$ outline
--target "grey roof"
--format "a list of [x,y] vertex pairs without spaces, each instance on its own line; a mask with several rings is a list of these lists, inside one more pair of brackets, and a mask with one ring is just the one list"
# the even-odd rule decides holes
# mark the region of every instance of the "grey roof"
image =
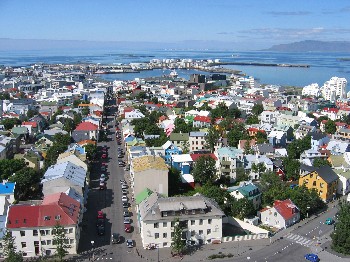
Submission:
[[202,137],[206,136],[207,133],[205,132],[190,132],[189,135],[191,137]]
[[223,212],[215,201],[200,194],[197,194],[193,196],[167,197],[161,197],[158,193],[154,192],[148,198],[141,202],[139,206],[141,219],[145,222],[148,221],[154,221],[165,220],[167,221],[175,219],[173,216],[162,216],[161,212],[168,211],[166,212],[179,211],[187,211],[204,209],[206,212],[198,214],[192,214],[192,212],[186,212],[181,214],[181,219],[186,219],[202,217],[215,216],[224,216],[224,212]]
[[326,183],[330,183],[334,181],[338,180],[339,177],[337,175],[333,170],[331,167],[327,166],[322,166],[318,168],[317,169],[316,171],[320,177],[324,180],[325,180]]
[[300,171],[305,171],[312,172],[317,170],[317,168],[315,167],[303,164],[300,164]]
[[273,145],[265,143],[266,144],[257,144],[257,147],[260,153],[264,154],[269,153],[274,153],[274,150]]
[[313,132],[308,134],[312,137],[313,140],[320,140],[326,137],[328,135],[321,133]]

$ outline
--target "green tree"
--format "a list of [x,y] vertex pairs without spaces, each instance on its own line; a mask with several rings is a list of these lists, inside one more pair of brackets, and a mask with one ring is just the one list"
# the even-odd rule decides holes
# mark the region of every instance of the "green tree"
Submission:
[[48,167],[56,163],[57,159],[59,155],[67,150],[67,146],[62,144],[54,144],[47,150],[44,163],[44,170],[47,170]]
[[206,136],[205,137],[205,147],[211,151],[212,152],[214,152],[215,148],[215,144],[216,146],[220,137],[220,135],[218,131],[213,127],[210,127]]
[[260,177],[260,174],[266,171],[266,167],[265,164],[261,162],[261,163],[256,164],[254,163],[253,163],[251,168],[254,173],[258,173]]
[[3,254],[5,258],[4,262],[20,262],[24,261],[22,254],[20,252],[16,252],[15,239],[15,237],[13,237],[11,232],[6,230],[2,240],[3,244]]
[[169,196],[173,196],[178,194],[180,193],[179,189],[182,188],[181,173],[179,170],[173,167],[172,166],[169,170],[168,176],[168,180]]
[[221,102],[216,107],[216,108],[211,110],[211,116],[212,120],[215,120],[217,118],[223,118],[227,117],[229,112],[228,108],[225,103]]
[[29,109],[27,112],[26,116],[29,118],[31,118],[38,114],[38,111],[37,110]]
[[290,143],[287,147],[288,158],[291,159],[300,159],[300,156],[302,152],[311,148],[311,139],[310,135],[308,135],[301,139],[297,139]]
[[350,114],[346,115],[347,114],[343,114],[341,117],[340,121],[347,124],[348,125],[350,125]]
[[332,241],[332,249],[340,253],[348,255],[350,254],[350,240],[349,242],[350,236],[350,206],[349,202],[340,202],[337,222],[335,226],[335,230],[333,231],[331,235]]
[[325,133],[330,134],[334,134],[336,131],[336,125],[334,121],[332,120],[328,120],[325,125]]
[[238,182],[242,181],[246,181],[249,180],[249,176],[243,167],[239,167],[237,168],[236,169],[236,181]]
[[259,104],[255,104],[252,108],[252,114],[258,116],[264,111],[263,105]]
[[65,145],[67,148],[68,144],[69,146],[71,142],[71,136],[68,134],[66,134],[58,133],[54,135],[54,140],[53,144],[56,145]]
[[53,124],[56,123],[57,117],[59,115],[63,114],[63,110],[62,109],[58,109],[51,117],[49,121],[49,124]]
[[176,118],[174,122],[175,128],[173,132],[176,133],[180,133],[180,132],[184,133],[188,133],[192,131],[192,126],[188,124],[187,124],[183,118]]
[[288,157],[282,159],[283,164],[286,178],[286,180],[297,180],[299,179],[300,171],[300,164],[299,160]]
[[246,129],[244,124],[238,123],[236,123],[232,125],[230,130],[227,134],[227,141],[229,146],[233,147],[237,147],[239,140],[247,140],[250,138],[248,133]]
[[181,254],[185,251],[186,247],[185,240],[182,239],[183,226],[179,220],[179,218],[177,218],[173,221],[174,223],[174,229],[173,233],[171,246],[172,250],[173,253],[177,254]]
[[323,120],[328,120],[330,119],[326,116],[319,116],[321,117],[317,118],[317,122],[320,124]]
[[0,169],[1,179],[7,179],[11,176],[16,172],[22,169],[27,166],[26,165],[24,159],[3,159],[5,160],[0,160]]
[[79,113],[74,112],[74,116],[73,119],[75,126],[76,126],[82,122],[82,115]]
[[250,145],[250,141],[252,140],[248,139],[248,141],[247,139],[244,145],[244,153],[245,155],[249,154],[253,154],[254,152],[254,151]]
[[224,190],[218,186],[210,183],[208,183],[203,186],[197,189],[195,193],[199,193],[209,198],[214,199],[223,211],[225,214],[229,214],[231,208],[230,204],[233,199],[233,198],[227,190]]
[[90,108],[88,106],[84,106],[81,111],[81,114],[84,116],[86,116],[90,114]]
[[57,223],[54,228],[53,231],[53,244],[56,248],[56,254],[60,261],[63,261],[64,256],[68,253],[67,250],[68,247],[67,246],[65,243],[66,237],[65,231],[63,226]]
[[94,144],[88,144],[84,146],[86,154],[86,158],[91,161],[95,160],[97,155],[98,149],[97,151],[97,146]]
[[330,167],[332,166],[330,162],[326,159],[319,158],[315,158],[313,162],[313,166],[316,167],[326,166],[330,166]]
[[229,109],[228,114],[226,117],[231,117],[235,119],[240,118],[242,114],[242,113],[239,109],[235,108],[231,108],[233,109]]
[[252,201],[247,199],[248,198],[242,198],[242,199],[231,201],[231,215],[240,219],[248,218],[256,215],[256,210]]
[[261,144],[266,143],[268,142],[267,137],[267,136],[266,132],[260,131],[258,132],[257,132],[255,137],[256,141],[257,144]]
[[21,120],[20,120],[16,118],[8,118],[3,120],[2,119],[1,124],[4,125],[5,130],[11,130],[14,126],[19,125],[21,124]]
[[246,124],[249,125],[255,124],[259,124],[259,120],[257,115],[249,115],[246,120]]
[[39,184],[41,180],[41,173],[34,170],[33,168],[26,167],[16,172],[15,175],[10,177],[8,181],[15,182],[16,182],[16,188],[15,193],[17,201],[18,200],[26,200],[36,198],[40,190],[39,189]]
[[215,160],[211,157],[207,155],[206,155],[199,157],[195,162],[194,168],[193,168],[192,172],[195,182],[199,183],[203,185],[209,182],[210,184],[215,179],[216,173],[216,169],[215,164],[216,164]]
[[11,98],[9,93],[7,92],[4,92],[0,93],[0,100],[10,100],[10,98]]
[[66,132],[71,133],[76,127],[76,125],[73,119],[68,118],[66,119],[65,119],[64,123],[63,130],[68,131]]

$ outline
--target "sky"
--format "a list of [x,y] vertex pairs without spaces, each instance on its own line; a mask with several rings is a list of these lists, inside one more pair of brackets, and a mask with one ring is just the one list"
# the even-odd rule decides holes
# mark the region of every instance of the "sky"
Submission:
[[192,46],[196,43],[206,43],[210,46],[231,46],[237,50],[267,48],[275,44],[287,43],[305,40],[350,41],[350,0],[344,0],[174,0],[61,0],[57,1],[45,0],[0,0],[0,38],[21,39],[76,40],[99,41],[154,42],[161,44],[172,43],[183,47],[187,43]]

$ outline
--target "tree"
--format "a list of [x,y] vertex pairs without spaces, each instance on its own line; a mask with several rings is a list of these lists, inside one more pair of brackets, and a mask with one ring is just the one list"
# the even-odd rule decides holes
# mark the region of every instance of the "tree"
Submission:
[[330,167],[332,166],[330,162],[326,159],[319,158],[315,158],[313,162],[313,166],[316,167],[326,166],[330,166]]
[[4,262],[20,262],[24,261],[22,254],[17,252],[16,251],[15,241],[15,237],[13,237],[11,232],[6,230],[2,240],[3,244],[3,254],[5,258]]
[[252,114],[256,115],[254,116],[259,116],[264,110],[263,105],[259,104],[255,104],[252,108]]
[[288,157],[282,159],[283,164],[286,177],[286,180],[298,180],[299,178],[300,168],[300,164],[299,160]]
[[29,118],[32,118],[33,117],[38,113],[37,110],[29,109],[27,112],[26,116]]
[[85,116],[89,115],[90,113],[90,108],[88,106],[84,106],[81,111],[82,115]]
[[0,93],[0,100],[10,100],[10,98],[11,98],[9,93],[7,92],[4,92]]
[[76,126],[82,122],[82,117],[80,113],[73,112],[75,113],[73,113],[74,115],[73,119],[75,126]]
[[63,261],[64,256],[68,253],[67,250],[67,245],[65,244],[66,236],[64,227],[57,223],[54,228],[53,231],[53,245],[55,245],[56,249],[56,254],[61,262],[62,261]]
[[258,144],[262,144],[267,142],[268,140],[267,141],[267,136],[266,132],[262,131],[258,131],[256,134],[255,139],[256,139],[256,143]]
[[22,124],[20,123],[22,122],[18,119],[16,118],[8,118],[3,120],[2,119],[1,124],[5,126],[3,127],[7,130],[11,130],[14,126]]
[[246,124],[249,125],[255,124],[259,124],[259,120],[257,115],[249,115],[246,120]]
[[57,159],[59,155],[67,150],[67,145],[58,144],[54,144],[47,150],[44,163],[44,168],[45,170],[50,166],[56,163]]
[[84,146],[86,154],[86,158],[90,161],[92,161],[96,159],[97,153],[98,152],[97,147],[95,144],[88,144]]
[[183,226],[181,224],[178,217],[173,221],[174,225],[174,228],[171,246],[172,250],[175,254],[180,254],[180,255],[184,252],[186,248],[186,244],[182,237]]
[[249,154],[253,154],[254,152],[254,151],[250,145],[250,139],[249,139],[247,140],[246,141],[244,147],[244,153],[245,155]]
[[15,175],[10,177],[8,181],[15,182],[16,182],[16,192],[15,190],[16,199],[21,200],[26,200],[30,197],[32,199],[36,197],[39,191],[39,184],[41,180],[41,173],[37,172],[32,168],[26,167],[16,172]]
[[216,175],[216,169],[215,164],[216,164],[215,160],[211,157],[207,155],[205,155],[200,157],[195,161],[195,165],[192,172],[195,182],[199,183],[203,185],[209,182],[213,182],[214,179]]
[[257,164],[253,163],[251,168],[254,173],[258,173],[260,177],[260,174],[266,171],[266,167],[264,163],[261,162]]
[[320,124],[323,120],[328,120],[330,119],[326,116],[319,116],[321,117],[317,118],[317,122]]
[[216,108],[211,110],[211,117],[214,121],[217,118],[223,118],[227,117],[229,112],[228,108],[225,103],[221,102],[216,107]]
[[349,202],[340,202],[339,209],[337,223],[336,222],[335,228],[332,234],[331,233],[332,243],[332,249],[340,253],[345,254],[350,254],[350,240],[349,242],[350,236],[350,206]]
[[227,117],[231,117],[235,119],[240,118],[242,113],[239,109],[235,108],[231,108],[233,109],[229,109],[227,116]]
[[65,119],[64,123],[63,130],[68,131],[66,132],[70,133],[76,128],[76,124],[75,124],[73,119],[68,118],[66,119]]
[[330,134],[334,134],[336,131],[336,125],[334,121],[332,120],[328,120],[325,125],[325,133]]
[[192,126],[188,124],[187,124],[183,118],[176,118],[174,122],[175,128],[173,132],[176,133],[180,133],[180,132],[184,133],[188,133],[192,131]]
[[210,127],[206,136],[205,137],[205,147],[211,151],[212,152],[214,152],[215,148],[216,143],[217,144],[220,137],[220,135],[218,131],[213,127]]
[[231,204],[231,213],[230,215],[238,218],[242,220],[242,219],[251,217],[255,215],[256,215],[256,210],[252,201],[247,199],[248,198],[243,198],[241,199],[232,201]]
[[26,165],[24,159],[3,159],[5,160],[0,160],[0,169],[1,179],[7,179],[11,176],[16,172],[22,169],[27,166]]
[[300,156],[302,152],[311,148],[311,139],[310,135],[308,135],[301,139],[297,139],[290,143],[287,147],[288,158],[291,159],[300,159]]
[[172,166],[169,170],[168,176],[168,180],[169,196],[173,196],[180,193],[180,189],[182,185],[181,176],[181,172],[177,169],[173,167]]
[[240,123],[236,123],[234,124],[233,124],[230,130],[227,134],[227,141],[229,146],[233,147],[237,147],[239,140],[246,140],[250,138],[248,133],[246,129],[244,124]]
[[66,134],[58,133],[54,135],[54,140],[53,144],[56,145],[63,145],[67,147],[69,144],[70,146],[71,140],[71,136],[68,134]]
[[249,175],[246,173],[244,168],[243,167],[239,167],[237,168],[236,169],[236,181],[238,182],[243,181],[247,181],[249,179]]

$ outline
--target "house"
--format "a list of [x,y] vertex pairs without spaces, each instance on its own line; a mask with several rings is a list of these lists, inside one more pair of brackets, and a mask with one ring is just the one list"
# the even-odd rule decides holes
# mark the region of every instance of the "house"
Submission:
[[260,217],[262,224],[273,227],[279,229],[283,229],[291,226],[296,223],[300,220],[300,209],[289,199],[284,200],[275,200],[273,206],[273,207],[266,208],[260,211]]
[[[309,167],[307,171],[302,173],[299,179],[299,186],[305,185],[309,189],[315,189],[318,193],[321,199],[326,202],[333,200],[336,196],[337,189],[338,185],[338,178],[337,174],[333,171],[331,167],[327,166],[322,166],[318,168],[313,167]],[[302,171],[302,164],[300,170]]]
[[168,194],[168,168],[163,158],[158,156],[141,156],[132,160],[130,166],[131,186],[133,189],[134,195],[136,195],[146,188],[148,188],[154,192],[167,196]]
[[28,134],[31,136],[35,136],[38,132],[38,127],[37,122],[33,122],[35,121],[31,122],[22,122],[22,127],[26,127],[28,130]]
[[98,141],[99,139],[99,133],[98,126],[93,124],[89,122],[81,122],[72,133],[72,137],[75,142],[79,142],[83,140],[89,140],[89,139]]
[[274,147],[285,147],[286,145],[287,140],[286,135],[283,131],[271,131],[267,138],[268,138],[270,144]]
[[202,195],[197,194],[193,196],[171,197],[163,197],[155,192],[139,205],[139,215],[140,232],[143,248],[147,248],[152,245],[160,243],[159,248],[171,246],[175,223],[175,219],[179,217],[179,222],[183,229],[183,237],[187,243],[196,244],[208,244],[213,243],[216,239],[221,241],[222,235],[222,218],[224,214],[215,201]]
[[14,203],[15,199],[14,195],[15,187],[16,183],[6,182],[8,181],[3,181],[0,185],[0,228],[1,226],[0,235],[0,239],[2,239],[4,234],[4,230],[6,227],[6,221],[8,213],[8,208]]
[[244,151],[233,147],[224,147],[217,150],[217,154],[219,161],[217,161],[217,167],[219,174],[219,176],[223,176],[229,178],[230,178],[231,183],[232,182],[236,181],[236,169],[240,167],[244,167],[243,152]]
[[29,118],[29,122],[35,122],[37,123],[38,131],[39,132],[43,132],[44,129],[48,126],[48,122],[46,118],[40,114],[39,114],[35,116],[30,119]]
[[205,149],[205,138],[207,134],[206,132],[190,132],[189,135],[189,150],[190,152],[201,151]]
[[277,111],[266,111],[266,110],[262,112],[259,117],[260,119],[260,124],[275,124],[280,113]]
[[314,160],[317,158],[326,159],[328,158],[328,155],[324,152],[320,152],[322,151],[312,149],[308,149],[301,153],[300,158],[300,162],[305,164],[308,165],[312,165]]
[[[250,179],[255,180],[260,178],[260,174],[266,171],[273,171],[273,163],[270,158],[264,155],[257,155],[259,154],[254,155],[250,154],[246,154],[243,159],[244,163],[244,167],[245,171],[250,174],[249,175]],[[255,166],[259,166],[259,164],[263,166],[264,167],[264,171],[260,170],[259,169],[257,173],[253,168],[255,164]]]
[[202,128],[208,127],[207,128],[211,126],[211,118],[207,116],[200,116],[198,115],[194,117],[193,122],[193,127]]
[[337,115],[339,114],[338,113],[339,109],[337,108],[324,108],[321,110],[321,114],[328,117],[329,119],[334,121],[339,118],[341,117]]
[[164,156],[166,164],[171,165],[172,157],[174,155],[180,155],[182,154],[182,150],[174,145],[171,141],[167,141],[162,147],[164,151]]
[[53,242],[54,238],[54,234],[53,230],[57,223],[64,227],[66,234],[67,254],[77,254],[77,252],[80,236],[80,227],[78,226],[81,221],[80,203],[63,193],[56,193],[45,197],[41,203],[37,205],[29,204],[23,204],[13,205],[9,208],[6,229],[14,236],[15,246],[19,248],[25,258],[49,255],[54,255],[56,251],[56,247]]
[[137,109],[133,109],[133,110],[129,112],[125,112],[125,119],[131,120],[133,119],[137,119],[144,118],[145,116],[144,114],[140,112],[141,111]]
[[186,147],[187,144],[188,146],[189,138],[189,134],[187,133],[171,133],[169,137],[169,139],[175,146],[180,147],[183,151]]
[[262,195],[260,189],[252,183],[250,182],[243,182],[243,183],[236,187],[229,188],[228,190],[232,196],[238,200],[239,199],[245,198],[251,201],[256,209],[260,207],[262,199]]
[[23,154],[15,154],[14,157],[16,159],[24,159],[26,166],[35,169],[37,172],[42,167],[43,163],[43,158],[41,154],[41,153],[33,151],[34,150],[30,150]]
[[343,154],[347,152],[350,152],[350,143],[344,141],[338,140],[333,140],[333,139],[328,142],[326,149],[329,150],[332,155],[339,155]]
[[188,184],[192,187],[194,188],[195,186],[195,182],[193,177],[191,174],[191,168],[194,160],[192,158],[190,154],[184,154],[180,155],[173,155],[172,158],[172,166],[181,172],[181,177],[182,183]]
[[329,143],[330,139],[326,134],[318,133],[315,132],[310,134],[311,138],[311,149],[317,150],[321,147]]

